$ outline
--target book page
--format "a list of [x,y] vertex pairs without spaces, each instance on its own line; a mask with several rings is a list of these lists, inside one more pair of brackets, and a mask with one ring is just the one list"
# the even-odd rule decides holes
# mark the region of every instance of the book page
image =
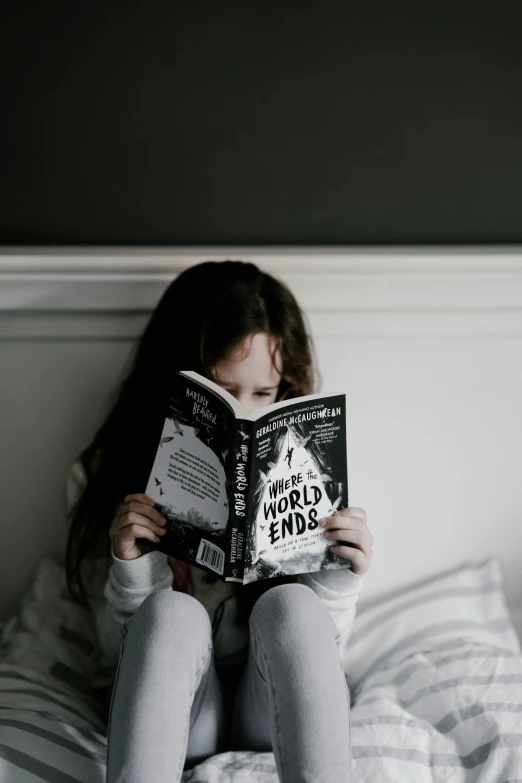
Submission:
[[[176,373],[167,414],[145,493],[156,501],[157,508],[167,519],[167,532],[161,541],[162,550],[188,562],[206,565],[222,575],[225,556],[226,530],[229,514],[227,475],[231,466],[235,426],[235,416],[225,403],[189,378]],[[209,543],[207,547],[201,546],[202,538]]]

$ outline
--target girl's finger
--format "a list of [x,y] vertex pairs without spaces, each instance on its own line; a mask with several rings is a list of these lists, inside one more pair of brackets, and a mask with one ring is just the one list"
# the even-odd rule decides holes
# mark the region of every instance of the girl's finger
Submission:
[[331,540],[336,540],[349,542],[355,547],[369,554],[372,549],[372,542],[363,531],[352,529],[339,529],[337,530],[328,530],[323,532],[324,538]]
[[165,526],[157,524],[156,522],[133,511],[131,511],[119,516],[114,523],[112,527],[113,532],[115,533],[130,526],[138,526],[146,529],[150,529],[160,536],[164,534],[166,530]]
[[119,515],[120,516],[126,513],[135,512],[145,517],[150,519],[160,525],[166,525],[166,518],[156,509],[142,503],[133,500],[131,503],[125,505]]
[[352,562],[352,569],[355,574],[361,575],[368,570],[370,561],[362,551],[342,545],[332,545],[330,548],[331,551],[344,557]]
[[128,543],[131,544],[138,538],[144,538],[158,543],[161,539],[161,536],[157,535],[154,531],[147,527],[135,523],[118,530],[119,531],[111,531],[111,539],[118,538],[120,545]]
[[335,514],[343,516],[355,518],[360,519],[362,523],[367,523],[367,515],[365,510],[357,507],[347,507],[342,509],[338,509]]
[[[321,527],[328,529],[358,529],[362,531],[368,530],[367,525],[360,518],[338,514],[320,519]],[[323,526],[323,520],[325,520],[325,524]]]
[[[337,530],[360,530],[372,546],[374,538],[366,523],[364,523],[358,518],[337,515],[337,516],[326,518],[325,530],[330,530],[335,532]],[[323,526],[321,520],[321,526]]]
[[361,508],[355,507],[348,507],[345,509],[340,510],[346,513],[347,516],[353,516],[359,518],[362,522],[367,523],[367,514],[365,510]]
[[362,531],[355,529],[331,529],[323,531],[323,537],[327,539],[334,540],[338,539],[356,544],[363,544],[365,537]]

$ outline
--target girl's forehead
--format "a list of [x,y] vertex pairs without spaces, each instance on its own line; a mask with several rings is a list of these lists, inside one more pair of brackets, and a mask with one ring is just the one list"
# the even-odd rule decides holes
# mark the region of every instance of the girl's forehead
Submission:
[[239,380],[250,383],[267,386],[278,381],[279,373],[273,365],[272,358],[272,353],[274,349],[274,339],[264,334],[257,334],[252,338],[245,340],[240,348],[235,351],[232,355],[224,358],[215,364],[214,372],[222,383],[233,380],[235,382]]

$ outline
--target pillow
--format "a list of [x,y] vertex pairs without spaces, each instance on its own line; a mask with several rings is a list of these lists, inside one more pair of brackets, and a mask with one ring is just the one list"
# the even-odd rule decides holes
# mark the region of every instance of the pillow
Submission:
[[76,692],[78,697],[90,703],[93,709],[100,705],[105,709],[108,696],[107,690],[112,684],[112,674],[102,665],[102,654],[98,645],[94,613],[73,601],[66,588],[64,568],[46,555],[38,564],[31,588],[19,603],[16,612],[6,623],[0,636],[0,659],[3,664],[11,664],[39,674],[57,690],[65,693]]
[[504,595],[502,570],[499,561],[494,557],[478,562],[465,562],[457,567],[406,587],[395,593],[377,601],[371,606],[361,606],[355,619],[351,636],[343,653],[344,670],[349,687],[355,690],[365,677],[422,650],[439,649],[446,642],[449,646],[456,641],[470,641],[517,653],[521,652],[520,643],[509,614]]

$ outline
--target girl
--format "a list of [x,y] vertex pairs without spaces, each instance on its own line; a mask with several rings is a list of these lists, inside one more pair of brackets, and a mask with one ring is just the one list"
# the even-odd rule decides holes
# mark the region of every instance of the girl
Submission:
[[165,291],[140,341],[130,373],[122,385],[110,415],[73,466],[69,483],[69,495],[78,497],[73,509],[66,559],[68,586],[71,595],[94,609],[100,647],[112,674],[108,715],[107,783],[170,783],[180,781],[184,770],[223,750],[242,749],[273,752],[280,782],[343,783],[350,781],[350,698],[342,667],[342,650],[348,641],[362,579],[371,562],[373,539],[362,508],[342,508],[324,522],[324,537],[344,542],[334,550],[351,560],[354,568],[274,578],[243,586],[219,581],[202,571],[155,550],[145,542],[159,542],[166,521],[143,492],[162,429],[169,394],[168,377],[171,369],[191,369],[209,377],[236,396],[248,412],[273,402],[314,393],[313,348],[299,307],[288,287],[248,262],[206,262],[183,271]]

